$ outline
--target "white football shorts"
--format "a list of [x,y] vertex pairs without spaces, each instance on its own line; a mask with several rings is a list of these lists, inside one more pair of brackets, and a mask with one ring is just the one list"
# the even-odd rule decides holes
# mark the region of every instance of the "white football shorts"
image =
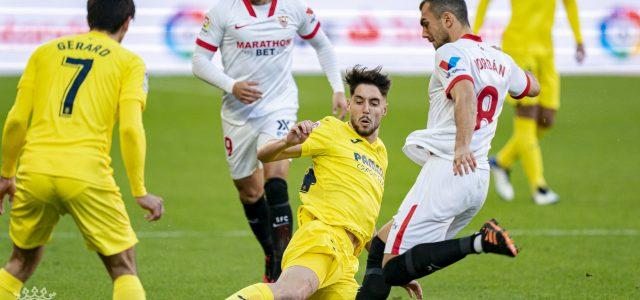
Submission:
[[417,178],[413,186],[406,196],[393,219],[393,224],[386,242],[385,253],[400,255],[418,244],[437,242],[453,238],[460,230],[466,226],[482,207],[488,192],[490,174],[488,166],[479,166],[476,171],[464,176],[454,176],[452,161],[434,155],[430,155]]
[[223,119],[222,124],[224,139],[224,148],[232,179],[236,180],[250,176],[256,169],[262,168],[262,164],[257,158],[257,148],[270,140],[285,137],[289,131],[295,124],[297,119],[296,112],[286,111],[279,112],[277,111],[263,117],[252,119],[241,125],[235,125],[228,122]]

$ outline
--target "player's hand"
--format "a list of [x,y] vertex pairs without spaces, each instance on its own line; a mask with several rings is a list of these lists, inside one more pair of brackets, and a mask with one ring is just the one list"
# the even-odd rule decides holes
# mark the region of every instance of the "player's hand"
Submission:
[[462,176],[471,172],[475,172],[477,165],[476,161],[469,147],[461,148],[460,149],[456,148],[455,152],[453,169],[454,175],[458,176]]
[[586,55],[586,51],[583,43],[577,45],[575,57],[577,62],[581,64],[585,59]]
[[141,197],[136,197],[136,200],[140,207],[150,212],[146,216],[145,214],[145,219],[149,221],[155,221],[160,219],[164,213],[164,207],[162,198],[151,194],[146,195]]
[[262,96],[262,92],[255,88],[260,83],[256,82],[247,81],[245,82],[239,82],[235,83],[233,87],[232,94],[240,101],[245,104],[250,104],[259,100]]
[[413,299],[414,297],[417,299],[423,299],[423,292],[421,286],[416,280],[412,280],[411,282],[404,286],[403,287],[407,292],[408,293],[410,298]]
[[343,120],[346,115],[347,109],[347,104],[345,94],[342,92],[337,92],[333,94],[332,111],[333,115],[342,120]]
[[2,177],[1,179],[0,177],[0,214],[1,216],[4,212],[4,203],[3,201],[6,195],[10,196],[9,197],[9,203],[12,204],[13,200],[16,190],[15,177],[10,178],[6,178]]
[[301,144],[309,137],[309,135],[313,130],[313,122],[307,120],[299,123],[294,126],[289,132],[286,137],[286,143],[288,147]]

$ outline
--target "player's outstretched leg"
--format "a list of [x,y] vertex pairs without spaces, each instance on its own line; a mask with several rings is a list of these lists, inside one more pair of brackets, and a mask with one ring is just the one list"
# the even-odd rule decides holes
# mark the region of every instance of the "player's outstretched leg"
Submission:
[[436,271],[446,267],[462,259],[469,254],[486,253],[494,253],[514,257],[519,253],[508,233],[498,225],[497,221],[493,219],[486,222],[478,233],[458,239],[446,240],[441,242],[420,244],[412,248],[403,254],[395,257],[389,260],[383,269],[384,276],[386,283],[395,286],[400,286],[408,284],[412,280],[417,279],[428,275]]
[[256,284],[246,287],[227,298],[227,300],[262,300],[289,299],[300,300],[309,298],[318,288],[320,283],[318,277],[314,271],[308,268],[301,266],[293,266],[286,269],[276,283],[269,284],[261,283]]
[[7,264],[0,271],[0,300],[13,300],[18,299],[24,282],[28,280],[34,272],[42,257],[44,248],[43,246],[37,247],[33,249],[22,249],[14,245],[12,254]]
[[106,256],[99,254],[100,257],[113,281],[113,300],[142,300],[146,299],[145,292],[141,283],[137,275],[137,270],[135,260],[135,253],[133,248],[130,248],[122,252],[114,255]]

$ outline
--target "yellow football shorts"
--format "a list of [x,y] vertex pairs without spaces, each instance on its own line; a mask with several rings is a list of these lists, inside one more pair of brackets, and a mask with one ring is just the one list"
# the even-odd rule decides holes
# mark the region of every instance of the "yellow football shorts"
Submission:
[[512,104],[527,105],[539,105],[544,108],[558,110],[560,105],[560,79],[555,67],[554,56],[552,52],[547,54],[523,54],[515,52],[504,51],[510,54],[516,63],[523,69],[532,73],[539,81],[541,89],[540,96],[532,98],[528,97],[518,100],[508,97],[508,102]]
[[354,299],[357,293],[358,285],[355,278],[359,262],[355,254],[353,245],[346,232],[343,228],[328,225],[316,219],[309,213],[303,209],[298,210],[298,221],[299,227],[286,249],[283,257],[282,266],[283,271],[292,266],[302,266],[313,270],[319,278],[319,289],[308,299],[323,299],[327,300]]
[[51,238],[51,234],[61,215],[68,213],[73,217],[84,238],[88,248],[106,256],[117,254],[135,245],[138,241],[130,223],[119,189],[115,186],[111,189],[98,188],[86,182],[74,179],[32,173],[26,174],[22,173],[17,175],[17,190],[11,210],[10,217],[10,237],[17,246],[24,249],[30,249],[45,245]]

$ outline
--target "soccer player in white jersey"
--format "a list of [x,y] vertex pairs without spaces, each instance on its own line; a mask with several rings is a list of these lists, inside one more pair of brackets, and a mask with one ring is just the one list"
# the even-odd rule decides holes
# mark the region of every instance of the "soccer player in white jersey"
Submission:
[[[284,137],[297,120],[298,100],[298,91],[291,72],[294,39],[296,35],[309,42],[316,52],[321,66],[333,90],[333,112],[343,119],[347,106],[341,76],[334,51],[314,12],[299,0],[221,0],[207,13],[205,21],[197,40],[192,65],[194,75],[224,91],[221,118],[228,164],[248,221],[265,254],[265,281],[274,282],[280,274],[280,260],[292,233],[292,214],[288,199],[286,178],[290,162],[286,160],[262,165],[257,158],[257,147],[270,140]],[[219,49],[221,53],[224,71],[215,66],[210,60]]]
[[366,275],[357,299],[385,299],[392,285],[404,285],[415,279],[428,275],[457,261],[472,253],[494,253],[515,257],[519,252],[507,232],[493,219],[486,222],[479,233],[458,239],[453,239],[458,232],[468,224],[481,208],[487,196],[490,169],[487,156],[495,133],[498,119],[507,93],[516,98],[537,96],[540,88],[536,79],[516,65],[511,57],[501,51],[482,42],[480,37],[471,34],[465,0],[423,0],[420,5],[423,37],[431,42],[436,49],[434,71],[429,84],[430,105],[427,128],[410,134],[403,149],[407,156],[423,168],[394,218],[372,239]]

